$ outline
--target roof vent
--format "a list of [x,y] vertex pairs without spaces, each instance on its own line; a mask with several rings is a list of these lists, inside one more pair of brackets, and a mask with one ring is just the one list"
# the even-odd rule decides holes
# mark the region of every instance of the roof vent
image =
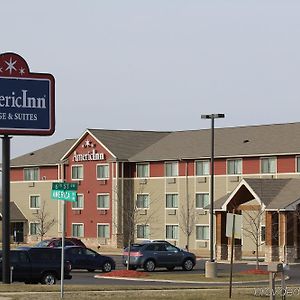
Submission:
[[30,156],[32,156],[36,153],[32,152],[31,151]]
[[244,143],[248,143],[251,142],[247,139],[246,139],[242,142]]

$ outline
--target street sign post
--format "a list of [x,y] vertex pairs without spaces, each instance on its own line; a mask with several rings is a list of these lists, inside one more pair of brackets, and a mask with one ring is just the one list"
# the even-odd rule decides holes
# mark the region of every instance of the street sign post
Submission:
[[65,201],[67,201],[76,202],[77,198],[77,193],[78,185],[77,183],[59,182],[53,182],[52,185],[51,195],[51,199],[56,200],[61,200],[63,201],[62,206],[62,241],[61,262],[61,298],[63,298],[64,288],[63,289],[64,283],[64,255],[65,235],[65,221],[66,223],[65,217],[66,219],[65,212]]

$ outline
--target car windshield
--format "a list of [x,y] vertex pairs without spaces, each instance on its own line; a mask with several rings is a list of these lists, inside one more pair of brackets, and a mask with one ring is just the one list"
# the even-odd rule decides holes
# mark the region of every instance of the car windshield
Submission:
[[44,240],[42,241],[41,241],[34,246],[36,247],[47,247],[49,243],[49,240]]

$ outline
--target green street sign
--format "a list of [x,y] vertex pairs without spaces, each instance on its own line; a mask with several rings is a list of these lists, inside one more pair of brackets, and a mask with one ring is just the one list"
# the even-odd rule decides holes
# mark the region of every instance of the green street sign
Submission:
[[77,191],[78,189],[78,183],[59,182],[54,182],[56,183],[52,183],[52,190],[61,190],[65,191],[66,190]]
[[51,198],[54,200],[63,200],[72,202],[76,202],[77,198],[77,194],[76,191],[62,190],[52,190],[51,193]]

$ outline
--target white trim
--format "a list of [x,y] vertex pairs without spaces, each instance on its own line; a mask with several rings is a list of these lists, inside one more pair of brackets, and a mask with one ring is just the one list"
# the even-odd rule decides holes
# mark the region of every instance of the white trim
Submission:
[[221,211],[227,211],[227,206],[230,201],[240,188],[244,185],[253,196],[258,202],[262,207],[264,210],[265,206],[261,201],[259,197],[254,191],[251,187],[246,181],[245,179],[242,179],[240,183],[238,185],[231,193],[228,198],[222,206]]
[[[111,176],[109,175],[111,174],[110,165],[108,162],[103,162],[105,163],[97,163],[96,166],[96,180],[98,181],[105,180],[109,180]],[[108,168],[108,177],[98,177],[98,166],[107,166]]]
[[[87,135],[89,135],[93,137],[103,149],[105,149],[112,157],[116,158],[116,157],[103,143],[99,141],[99,139],[94,136],[90,131],[91,130],[86,130],[75,142],[63,156],[61,159],[61,161],[69,157],[69,156],[73,151],[74,149],[78,147],[78,146]],[[95,130],[97,130],[96,128]]]
[[[29,194],[29,209],[32,210],[40,210],[41,208],[41,195],[39,194]],[[39,197],[39,203],[40,201],[39,206],[40,207],[31,207],[31,197]]]
[[[104,238],[109,239],[111,236],[111,227],[109,223],[98,223],[97,221],[97,238]],[[108,237],[99,237],[99,226],[108,226]]]
[[[85,236],[84,223],[78,223],[74,222],[76,223],[71,223],[72,237],[77,237],[81,238]],[[73,230],[73,225],[82,225],[83,231],[83,235],[81,236],[75,236]]]
[[[70,175],[72,181],[80,181],[84,180],[84,165],[82,164],[73,164],[75,165],[71,165],[71,175],[70,173],[71,177]],[[74,178],[72,177],[73,173],[73,167],[82,167],[82,178]]]
[[[111,204],[110,206],[111,199],[110,194],[109,192],[99,192],[101,193],[97,193],[96,196],[96,204],[97,210],[110,210],[111,206],[110,208]],[[108,196],[108,206],[107,208],[103,207],[98,207],[98,196]]]
[[76,202],[72,202],[71,206],[71,210],[83,210],[84,208],[84,194],[82,193],[78,193],[77,195],[77,199],[78,201],[78,196],[82,196],[82,202],[83,206],[81,207],[73,207],[73,203],[74,203]]

